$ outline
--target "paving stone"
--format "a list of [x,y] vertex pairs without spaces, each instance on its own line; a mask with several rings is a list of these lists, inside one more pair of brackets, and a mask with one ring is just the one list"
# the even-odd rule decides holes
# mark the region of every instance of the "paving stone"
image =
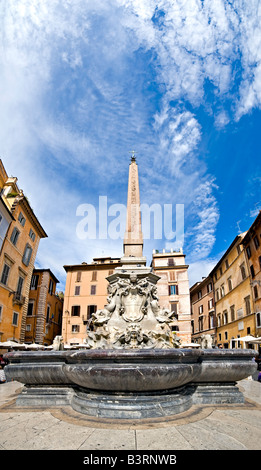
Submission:
[[222,406],[204,407],[180,415],[172,421],[147,425],[145,423],[124,425],[107,422],[92,422],[85,417],[67,409],[20,409],[15,407],[14,401],[15,393],[20,388],[18,383],[8,383],[0,387],[0,450],[136,450],[223,450],[232,450],[261,449],[261,407],[259,403],[259,395],[261,384],[253,381],[243,381],[242,390],[245,386],[245,393],[252,399],[241,406]]
[[191,446],[184,436],[179,432],[177,427],[168,427],[160,430],[160,432],[158,428],[154,429],[144,430],[137,430],[137,449],[140,450],[191,450]]

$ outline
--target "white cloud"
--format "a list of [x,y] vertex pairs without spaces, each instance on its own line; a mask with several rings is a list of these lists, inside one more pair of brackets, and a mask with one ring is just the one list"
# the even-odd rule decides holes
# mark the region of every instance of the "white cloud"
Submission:
[[[213,115],[215,126],[222,129],[234,118],[239,118],[261,104],[261,39],[260,32],[261,6],[257,0],[237,0],[230,2],[223,0],[176,0],[119,0],[115,1],[69,0],[8,0],[0,13],[1,22],[0,87],[1,92],[0,119],[1,156],[8,170],[19,178],[49,236],[41,245],[38,260],[58,268],[69,260],[83,259],[83,245],[75,240],[73,219],[77,204],[87,202],[91,198],[95,179],[98,192],[109,188],[115,193],[123,189],[129,150],[137,145],[141,160],[141,190],[149,203],[160,201],[185,204],[188,249],[194,256],[194,261],[209,256],[214,244],[219,212],[215,195],[215,183],[199,155],[199,148],[203,131],[196,112],[200,105]],[[153,71],[153,78],[158,94],[156,105],[155,94],[148,92],[151,76],[145,74],[150,66]],[[208,98],[206,90],[210,83],[212,87]],[[88,255],[95,254],[90,244]],[[97,244],[96,248],[103,250],[105,245]]]
[[188,270],[189,282],[190,287],[192,287],[196,282],[200,282],[201,281],[203,277],[207,277],[211,271],[215,266],[220,258],[215,258],[217,259],[203,259],[199,261],[191,263],[189,266]]

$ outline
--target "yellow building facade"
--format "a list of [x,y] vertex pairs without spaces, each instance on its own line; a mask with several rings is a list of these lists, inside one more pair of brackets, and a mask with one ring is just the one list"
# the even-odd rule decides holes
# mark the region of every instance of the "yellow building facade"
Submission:
[[13,177],[9,178],[6,172],[2,161],[0,161],[0,183],[1,197],[12,215],[12,220],[9,226],[2,244],[0,255],[0,341],[13,340],[23,343],[25,338],[26,322],[30,286],[32,273],[40,239],[47,237],[45,232],[33,211],[27,199],[17,185],[17,178]]
[[255,317],[251,287],[251,280],[248,263],[245,250],[242,243],[246,232],[237,236],[209,275],[213,278],[213,285],[215,301],[217,336],[217,346],[224,348],[241,348],[246,346],[240,339],[248,335],[256,335]]
[[253,300],[255,316],[256,328],[256,336],[259,337],[261,336],[261,210],[258,215],[243,239],[243,243],[246,253],[249,266],[250,273],[251,279],[251,285]]

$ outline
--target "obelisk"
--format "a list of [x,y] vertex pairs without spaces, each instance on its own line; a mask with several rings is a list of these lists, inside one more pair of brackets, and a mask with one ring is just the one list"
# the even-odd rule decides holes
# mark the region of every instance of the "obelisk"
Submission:
[[139,186],[138,169],[136,159],[133,153],[129,167],[128,191],[127,204],[127,212],[126,229],[125,233],[123,246],[124,250],[124,257],[128,257],[143,258],[143,238],[141,221],[140,198]]

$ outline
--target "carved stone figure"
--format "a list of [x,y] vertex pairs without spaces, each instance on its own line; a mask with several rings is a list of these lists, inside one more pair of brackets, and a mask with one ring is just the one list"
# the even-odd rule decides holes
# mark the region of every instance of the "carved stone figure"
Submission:
[[64,350],[63,337],[61,336],[56,336],[53,341],[53,350]]
[[142,273],[137,270],[125,273],[120,271],[109,277],[107,304],[104,308],[93,313],[87,332],[87,343],[90,348],[124,348],[128,349],[143,348],[168,348],[179,347],[179,342],[176,337],[171,328],[171,324],[174,320],[174,313],[164,308],[160,308],[158,300],[156,283],[159,277],[145,269]]
[[201,348],[203,349],[207,349],[212,348],[212,338],[210,334],[203,334],[200,339],[201,341]]

